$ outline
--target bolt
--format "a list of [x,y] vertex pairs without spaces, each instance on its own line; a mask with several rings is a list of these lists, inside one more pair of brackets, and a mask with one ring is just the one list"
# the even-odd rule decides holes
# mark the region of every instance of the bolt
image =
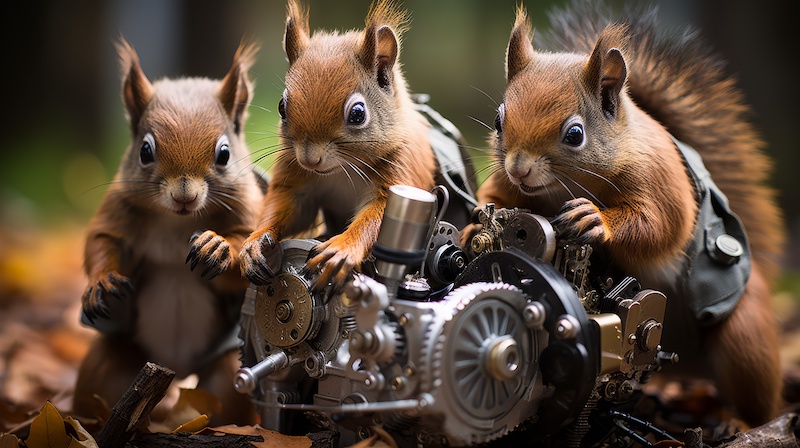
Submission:
[[356,330],[349,335],[350,346],[353,350],[358,351],[363,353],[367,353],[373,349],[375,344],[375,338],[373,333],[369,331]]
[[537,301],[529,303],[523,310],[522,313],[523,318],[527,327],[533,329],[542,329],[545,320],[546,312],[543,303]]
[[578,331],[578,325],[579,325],[574,317],[567,315],[562,315],[559,319],[556,324],[555,331],[555,336],[560,339],[569,339],[573,338],[577,335]]
[[413,317],[408,313],[404,313],[399,316],[398,321],[399,325],[404,327],[408,325],[412,322]]
[[290,301],[284,300],[276,304],[275,311],[276,317],[280,322],[285,323],[289,322],[293,317],[293,305]]
[[405,381],[403,377],[399,376],[394,376],[390,381],[390,386],[391,390],[396,391],[402,391],[405,385]]

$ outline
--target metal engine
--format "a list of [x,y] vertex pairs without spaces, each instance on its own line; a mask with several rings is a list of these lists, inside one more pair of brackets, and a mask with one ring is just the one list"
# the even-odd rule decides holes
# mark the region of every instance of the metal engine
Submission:
[[490,442],[523,432],[527,441],[556,436],[577,447],[588,433],[594,409],[626,402],[663,362],[675,362],[678,356],[661,351],[660,343],[667,300],[661,292],[642,289],[634,278],[605,279],[592,264],[592,247],[559,240],[548,220],[522,209],[494,209],[492,203],[479,212],[480,230],[472,237],[470,247],[459,247],[459,228],[437,219],[437,194],[410,187],[393,186],[373,256],[340,292],[310,290],[315,273],[305,270],[305,263],[318,240],[289,240],[282,243],[284,257],[281,271],[270,284],[249,287],[242,311],[243,366],[234,384],[241,393],[251,394],[260,408],[263,427],[287,433],[295,432],[299,421],[340,432],[339,445],[346,446],[371,435],[376,426],[388,431],[401,446],[468,446]]

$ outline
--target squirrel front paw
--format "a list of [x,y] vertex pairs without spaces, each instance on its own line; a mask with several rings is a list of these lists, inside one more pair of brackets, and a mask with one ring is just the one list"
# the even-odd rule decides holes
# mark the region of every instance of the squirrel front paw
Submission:
[[92,324],[97,317],[104,317],[108,318],[110,315],[107,303],[107,298],[112,297],[118,299],[122,299],[130,295],[134,289],[130,279],[116,272],[108,272],[93,281],[90,281],[82,296],[82,302],[83,312]]
[[306,263],[309,271],[322,270],[313,282],[312,289],[323,289],[330,281],[335,291],[344,285],[352,271],[363,262],[365,255],[357,244],[352,244],[348,238],[342,235],[337,235],[317,246],[313,252],[313,257]]
[[200,277],[210,280],[225,272],[233,263],[233,258],[230,245],[224,237],[210,230],[203,232],[196,232],[190,239],[190,249],[186,259],[186,263],[191,263],[190,268],[192,271],[201,263],[205,266]]
[[268,231],[259,236],[248,238],[243,245],[240,254],[240,263],[242,274],[248,278],[251,282],[258,285],[262,285],[269,282],[280,270],[282,258],[282,250],[280,245],[277,241]]
[[597,206],[588,199],[580,197],[566,202],[561,208],[552,223],[559,238],[567,240],[571,240],[583,244],[601,243],[607,240],[610,233],[604,222],[600,211]]

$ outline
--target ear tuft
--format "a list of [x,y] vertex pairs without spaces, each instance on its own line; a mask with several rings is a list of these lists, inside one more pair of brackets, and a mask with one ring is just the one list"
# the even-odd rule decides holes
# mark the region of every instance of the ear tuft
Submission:
[[310,38],[309,17],[309,12],[308,8],[304,8],[300,5],[299,0],[289,0],[287,7],[287,16],[283,44],[287,59],[290,65],[294,63],[303,51],[308,47]]
[[120,66],[122,82],[122,99],[127,111],[129,123],[131,130],[135,132],[142,116],[153,95],[153,91],[152,84],[142,71],[138,55],[131,45],[121,36],[115,45],[120,59]]
[[255,57],[260,48],[258,42],[243,39],[240,43],[234,56],[232,66],[218,87],[217,96],[226,112],[234,124],[234,132],[239,134],[243,127],[246,117],[247,108],[252,98],[253,84],[248,76],[248,72],[255,62]]
[[512,79],[532,61],[535,53],[531,42],[532,26],[526,11],[522,6],[519,6],[516,13],[515,23],[510,36],[506,54],[506,81],[508,82]]

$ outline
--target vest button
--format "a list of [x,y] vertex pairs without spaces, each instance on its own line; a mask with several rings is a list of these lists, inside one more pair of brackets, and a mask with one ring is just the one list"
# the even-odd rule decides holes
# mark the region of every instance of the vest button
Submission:
[[729,265],[735,264],[744,253],[744,247],[739,241],[730,235],[726,234],[722,234],[715,239],[713,251],[713,258],[718,261],[724,264]]

